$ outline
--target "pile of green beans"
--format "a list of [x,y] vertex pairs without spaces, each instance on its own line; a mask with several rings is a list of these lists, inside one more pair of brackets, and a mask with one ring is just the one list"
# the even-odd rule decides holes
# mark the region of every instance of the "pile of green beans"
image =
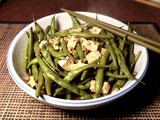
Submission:
[[[113,34],[105,30],[101,29],[100,34],[94,34],[90,32],[90,29],[94,27],[94,25],[86,24],[88,25],[82,24],[73,16],[70,17],[74,26],[66,30],[61,31],[56,28],[56,21],[54,16],[49,24],[44,31],[39,24],[35,20],[34,23],[35,27],[33,28],[31,27],[29,32],[26,32],[27,39],[26,44],[24,51],[23,58],[23,66],[27,73],[31,81],[31,76],[33,76],[33,81],[35,85],[31,87],[35,88],[35,96],[38,97],[44,94],[55,97],[66,99],[74,99],[78,100],[83,99],[91,99],[107,95],[112,93],[122,88],[125,83],[129,80],[136,80],[135,76],[136,74],[133,70],[136,63],[142,51],[139,51],[136,56],[133,52],[134,48],[134,44],[127,40],[127,35],[123,38],[119,36]],[[101,56],[101,57],[89,63],[86,60],[86,55],[91,51],[85,51],[80,42],[77,42],[74,50],[76,54],[70,53],[67,44],[69,42],[64,39],[67,37],[71,37],[73,36],[77,39],[84,38],[87,40],[91,40],[94,42],[98,43],[98,50],[99,52],[102,48],[106,50]],[[85,64],[85,65],[72,70],[65,69],[57,63],[60,60],[65,60],[70,59],[75,65],[80,61]],[[107,82],[110,86],[108,93],[103,93],[102,89],[104,82]],[[96,82],[94,86],[95,90],[91,91],[90,87],[93,80]],[[53,41],[54,43],[56,38],[58,49],[53,48]],[[128,31],[133,32],[132,28],[128,24]],[[73,31],[78,29],[82,29],[79,31]]]

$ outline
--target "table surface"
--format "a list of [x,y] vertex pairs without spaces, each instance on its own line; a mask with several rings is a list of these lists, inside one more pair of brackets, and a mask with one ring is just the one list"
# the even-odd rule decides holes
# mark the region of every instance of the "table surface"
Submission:
[[38,101],[31,97],[20,89],[13,81],[8,72],[6,62],[6,57],[8,48],[13,39],[19,31],[31,22],[33,18],[38,19],[47,15],[60,12],[61,7],[77,11],[83,11],[94,12],[106,15],[117,19],[125,23],[130,22],[135,31],[139,34],[152,39],[160,42],[160,10],[159,8],[140,3],[133,0],[99,0],[101,1],[93,0],[78,0],[80,1],[72,0],[40,0],[42,1],[34,0],[19,0],[15,1],[9,0],[5,0],[4,3],[0,4],[0,57],[0,98],[0,119],[4,120],[9,119],[32,119],[37,120],[48,119],[55,119],[59,120],[63,119],[68,120],[70,119],[77,120],[106,119],[160,119],[160,78],[159,74],[160,62],[160,55],[149,50],[149,66],[146,74],[143,80],[147,85],[140,84],[129,93],[118,100],[108,105],[98,108],[90,110],[84,111],[74,111],[59,109],[45,104]]

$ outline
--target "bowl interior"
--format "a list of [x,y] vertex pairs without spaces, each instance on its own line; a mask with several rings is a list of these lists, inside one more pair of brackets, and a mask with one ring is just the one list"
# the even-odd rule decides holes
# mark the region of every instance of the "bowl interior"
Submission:
[[[132,80],[128,81],[122,89],[115,93],[110,95],[105,96],[100,98],[89,100],[64,100],[47,96],[48,95],[44,95],[44,98],[36,98],[34,94],[34,90],[25,83],[21,78],[26,75],[26,74],[22,66],[22,61],[24,48],[26,41],[26,37],[25,32],[29,30],[32,26],[34,30],[34,25],[35,24],[31,23],[17,34],[10,46],[8,51],[7,62],[8,69],[13,79],[18,86],[27,93],[33,97],[44,102],[60,108],[71,109],[87,109],[108,103],[111,101],[120,97],[131,90],[131,89],[135,87],[138,83],[136,80]],[[51,18],[54,16],[58,22],[57,27],[62,30],[68,28],[72,26],[72,23],[70,17],[67,13],[57,13],[59,14],[50,15],[45,17],[38,20],[37,21],[44,30],[50,23]],[[135,43],[135,47],[134,52],[137,53],[138,51],[142,51],[142,53],[134,69],[138,73],[136,77],[137,79],[141,80],[145,74],[148,66],[148,54],[146,48],[143,47],[136,44]],[[82,14],[95,18],[97,17],[99,20],[110,23],[110,24],[121,27],[123,26],[124,29],[128,28],[125,24],[117,20],[110,17],[104,15],[87,12],[79,12]],[[79,20],[82,22],[84,21]],[[81,108],[76,108],[79,107]]]

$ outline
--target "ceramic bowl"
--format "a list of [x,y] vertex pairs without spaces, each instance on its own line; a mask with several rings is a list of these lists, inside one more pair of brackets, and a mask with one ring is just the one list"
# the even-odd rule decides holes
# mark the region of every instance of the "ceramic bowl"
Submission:
[[[52,97],[45,95],[43,95],[43,97],[44,98],[40,97],[39,98],[35,97],[35,90],[28,85],[22,80],[22,76],[26,75],[25,71],[22,66],[22,57],[26,40],[26,36],[24,32],[29,31],[30,27],[34,27],[34,23],[31,23],[23,29],[16,35],[11,44],[8,50],[7,59],[7,66],[10,74],[15,83],[24,91],[28,94],[34,98],[39,100],[42,102],[52,105],[52,106],[64,109],[78,110],[82,110],[95,108],[109,103],[121,97],[130,91],[139,83],[135,80],[130,80],[125,84],[123,88],[113,94],[112,94],[102,97],[94,99],[84,100],[69,100]],[[136,44],[135,43],[135,47],[134,52],[137,53],[138,51],[142,51],[142,53],[138,61],[135,66],[134,70],[138,73],[135,77],[139,80],[142,80],[147,70],[148,66],[148,53],[145,47],[140,46]],[[69,15],[68,14],[63,12],[64,13],[60,13],[47,16],[42,18],[38,20],[37,21],[44,30],[48,24],[49,25],[52,17],[55,16],[57,22],[58,20],[59,24],[59,29],[64,29],[68,28],[72,26],[72,23]],[[100,20],[111,24],[117,26],[122,27],[122,25],[125,30],[128,27],[123,23],[113,18],[104,15],[92,13],[90,12],[79,12],[79,13],[95,18],[97,17]]]

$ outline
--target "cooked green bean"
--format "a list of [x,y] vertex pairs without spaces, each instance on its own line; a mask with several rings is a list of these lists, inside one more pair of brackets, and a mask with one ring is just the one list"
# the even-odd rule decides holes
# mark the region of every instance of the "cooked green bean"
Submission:
[[26,71],[27,69],[28,59],[28,55],[29,41],[29,33],[26,32],[27,39],[26,43],[23,54],[23,67]]
[[39,63],[38,62],[37,58],[32,59],[29,63],[28,62],[27,69],[32,65],[35,64]]
[[34,22],[37,36],[39,41],[47,39],[46,38],[46,37],[43,30],[40,26],[35,20]]
[[35,81],[38,81],[38,76],[39,72],[36,64],[33,64],[32,67],[32,74]]
[[28,64],[32,59],[34,54],[33,49],[33,43],[34,45],[33,37],[33,33],[32,26],[30,29],[28,41],[29,41],[28,45],[29,43],[28,48]]
[[62,40],[62,44],[61,42],[62,48],[64,53],[67,54],[74,62],[74,57],[70,54],[67,48],[67,46],[64,40]]
[[73,25],[73,27],[79,27],[80,25],[79,21],[73,16],[71,15],[70,14]]
[[69,36],[73,36],[87,38],[104,38],[105,40],[105,38],[109,39],[113,37],[109,34],[95,34],[83,32],[58,32],[54,34],[57,36],[62,37]]
[[53,72],[44,62],[40,57],[37,57],[38,61],[39,64],[42,70],[45,74],[47,74],[48,77],[59,85],[71,91],[76,94],[81,96],[88,95],[90,96],[91,99],[91,96],[87,93],[85,91],[81,90],[76,86],[69,83],[67,83],[69,82],[62,79]]
[[51,36],[54,37],[56,31],[55,26],[55,16],[53,16],[51,20],[50,27],[51,25],[50,32]]
[[45,87],[47,95],[51,96],[51,79],[49,78],[48,77],[45,73],[43,74],[45,81]]
[[35,41],[34,44],[33,48],[34,50],[35,56],[40,56],[40,50],[39,45],[39,41]]
[[115,78],[119,78],[123,79],[123,78],[127,79],[128,77],[125,75],[121,75],[116,73],[106,72],[105,75],[109,77]]
[[110,40],[106,39],[105,39],[107,46],[109,52],[112,58],[115,68],[116,69],[118,69],[118,66],[117,57],[111,43]]
[[126,36],[122,39],[124,40],[119,40],[120,44],[119,42],[119,48],[122,52],[123,51],[125,46],[126,41],[126,37],[128,36]]
[[52,56],[60,59],[64,59],[65,55],[65,54],[59,51],[60,52],[55,51],[50,43],[49,45],[48,43],[47,47],[49,52]]
[[44,58],[50,65],[50,66],[54,67],[54,64],[51,57],[50,53],[46,50],[44,45],[42,45],[41,48],[41,52]]
[[84,70],[81,76],[81,77],[82,82],[85,78],[86,79],[88,72],[89,74],[90,69],[86,69],[88,70]]
[[114,39],[111,39],[111,42],[117,56],[118,62],[121,68],[124,73],[128,78],[129,79],[135,79],[135,78],[131,73],[129,70],[129,69],[126,64],[125,59],[122,52],[120,50],[117,46],[115,42],[114,43]]
[[142,53],[142,51],[140,51],[136,54],[135,59],[135,64],[137,62],[139,58]]
[[36,97],[39,97],[41,94],[42,87],[44,86],[44,82],[43,71],[42,72],[41,68],[39,68],[38,81],[38,83],[36,89],[36,94],[35,92]]
[[123,87],[124,83],[125,85],[126,79],[122,79],[118,80],[112,87],[111,90],[112,93],[115,89],[119,89],[118,90],[122,87]]
[[85,65],[81,67],[79,67],[76,69],[71,71],[67,74],[68,75],[64,77],[64,81],[66,81],[70,82],[71,81],[76,77],[82,72],[87,69],[95,67],[100,68],[109,68],[114,66],[110,65],[105,65],[91,64],[87,64],[89,65]]
[[[106,69],[102,68],[98,68],[96,78],[95,89],[95,93],[98,95],[101,93],[103,81],[104,81],[104,70]],[[101,56],[100,63],[98,64],[103,65],[105,66],[108,60],[109,55],[109,51],[106,50],[106,51],[102,57]]]
[[76,47],[77,53],[78,51],[78,55],[81,59],[83,63],[84,60],[84,53],[81,46],[78,44]]

